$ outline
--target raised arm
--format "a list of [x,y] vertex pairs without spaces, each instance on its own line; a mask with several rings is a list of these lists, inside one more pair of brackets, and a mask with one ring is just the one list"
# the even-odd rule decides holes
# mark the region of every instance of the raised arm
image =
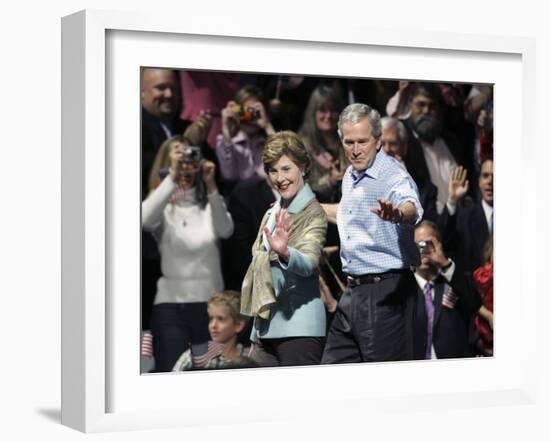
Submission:
[[170,151],[170,172],[161,183],[142,203],[142,228],[151,232],[156,230],[161,225],[164,210],[177,186],[182,172],[183,151],[180,149]]
[[418,218],[418,212],[414,203],[410,201],[407,201],[397,206],[395,206],[389,201],[382,198],[377,198],[380,206],[377,208],[370,208],[371,212],[379,216],[382,220],[389,221],[393,223],[399,223],[414,224]]
[[378,216],[383,220],[398,224],[416,224],[423,217],[423,209],[419,200],[418,190],[415,183],[409,175],[400,175],[392,185],[387,198],[377,198],[379,207],[370,208],[370,211]]
[[448,185],[448,198],[447,202],[449,210],[454,212],[454,207],[455,209],[457,203],[467,194],[469,186],[469,182],[467,179],[467,170],[463,166],[459,166],[454,168],[451,174]]
[[160,226],[163,216],[163,212],[177,186],[169,175],[161,183],[142,203],[142,228],[147,231],[152,232],[156,230]]

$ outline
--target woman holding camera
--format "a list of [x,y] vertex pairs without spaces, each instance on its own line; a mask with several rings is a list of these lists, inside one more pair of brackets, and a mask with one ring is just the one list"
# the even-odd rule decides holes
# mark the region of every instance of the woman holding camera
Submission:
[[229,101],[222,111],[222,133],[218,135],[216,143],[216,152],[219,161],[221,174],[225,181],[234,182],[255,176],[265,177],[261,159],[262,150],[267,136],[275,132],[265,110],[260,89],[251,84],[240,89],[237,93],[234,101]]
[[218,191],[214,177],[215,167],[214,163],[204,160],[198,147],[190,146],[180,135],[168,139],[162,144],[153,164],[150,180],[151,193],[142,203],[142,227],[153,234],[159,245],[162,275],[158,281],[151,322],[156,372],[171,371],[178,357],[190,347],[195,356],[207,352],[208,328],[207,301],[212,293],[223,290],[223,284],[218,243],[219,238],[228,238],[233,233],[233,222]]
[[253,346],[250,357],[263,366],[320,364],[326,329],[325,309],[319,290],[318,265],[327,230],[327,218],[310,187],[305,182],[311,163],[310,157],[302,141],[293,131],[283,131],[268,137],[262,156],[263,165],[271,185],[281,197],[265,214],[252,250],[253,258],[242,285],[241,313],[255,317],[251,337]]

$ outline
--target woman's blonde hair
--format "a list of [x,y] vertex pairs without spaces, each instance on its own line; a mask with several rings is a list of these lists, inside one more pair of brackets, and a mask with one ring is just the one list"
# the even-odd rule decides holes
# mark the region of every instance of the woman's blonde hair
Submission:
[[265,144],[262,155],[262,160],[265,172],[269,174],[269,168],[283,156],[286,155],[303,170],[305,179],[309,175],[311,164],[311,157],[302,140],[295,132],[289,131],[283,131],[272,134],[268,137]]
[[169,168],[171,164],[170,157],[170,152],[173,144],[178,143],[185,145],[189,144],[182,135],[178,135],[167,139],[161,144],[153,163],[149,177],[149,192],[151,192],[159,186],[161,182],[161,170]]

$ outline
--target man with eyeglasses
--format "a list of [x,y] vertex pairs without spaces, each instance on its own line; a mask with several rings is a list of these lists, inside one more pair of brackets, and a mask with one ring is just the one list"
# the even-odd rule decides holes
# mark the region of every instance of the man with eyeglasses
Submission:
[[341,244],[341,257],[343,270],[347,278],[347,288],[340,300],[327,337],[322,363],[374,362],[412,359],[412,308],[416,291],[414,275],[409,268],[419,262],[419,253],[414,242],[414,225],[422,218],[423,212],[419,199],[416,185],[403,165],[385,152],[380,143],[381,129],[379,113],[367,105],[356,103],[345,108],[339,117],[338,130],[346,156],[350,163],[342,182],[342,198],[338,205],[323,205],[329,219],[337,223]]

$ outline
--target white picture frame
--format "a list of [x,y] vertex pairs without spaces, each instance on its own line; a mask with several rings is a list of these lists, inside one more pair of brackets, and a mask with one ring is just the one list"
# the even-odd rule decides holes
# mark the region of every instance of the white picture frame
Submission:
[[[527,317],[530,305],[536,305],[535,279],[511,277],[518,262],[504,252],[507,232],[519,226],[518,247],[522,275],[528,271],[530,249],[535,233],[529,218],[512,203],[520,200],[522,207],[535,207],[536,190],[528,192],[507,180],[518,167],[524,174],[532,170],[534,159],[532,105],[535,95],[535,48],[533,39],[412,31],[393,32],[335,25],[329,31],[254,23],[238,30],[232,24],[199,20],[182,23],[176,17],[89,10],[63,18],[62,27],[62,423],[84,432],[90,432],[203,425],[211,423],[256,422],[338,415],[354,416],[380,412],[395,413],[410,410],[451,409],[508,404],[532,404],[536,402],[535,349],[536,322]],[[119,198],[139,191],[139,161],[136,124],[139,107],[136,90],[137,65],[206,69],[282,72],[283,60],[277,54],[296,59],[296,72],[287,64],[286,72],[376,77],[495,83],[495,212],[496,294],[495,357],[484,359],[250,370],[139,376],[139,298],[121,292],[139,293],[138,237],[139,225],[134,198]],[[247,411],[240,416],[224,416],[223,407],[212,409],[202,395],[223,389],[232,406]],[[220,48],[271,55],[264,59],[242,57],[236,61],[229,60]],[[328,54],[337,61],[323,65],[314,60]],[[322,381],[326,378],[338,379],[338,388],[328,388]],[[492,375],[482,382],[472,377],[477,370]],[[190,56],[179,59],[174,55],[183,44]],[[359,53],[380,61],[368,68]],[[522,328],[521,343],[513,327]],[[514,294],[514,303],[499,293]],[[120,117],[121,102],[127,109],[124,117]],[[244,388],[249,385],[261,385],[261,390]],[[432,382],[451,378],[452,384]],[[162,405],[150,399],[155,396],[163,400]],[[125,85],[115,78],[122,73]],[[347,58],[355,61],[350,64],[341,62]],[[461,70],[458,65],[477,69]],[[406,67],[398,60],[406,58]]]

